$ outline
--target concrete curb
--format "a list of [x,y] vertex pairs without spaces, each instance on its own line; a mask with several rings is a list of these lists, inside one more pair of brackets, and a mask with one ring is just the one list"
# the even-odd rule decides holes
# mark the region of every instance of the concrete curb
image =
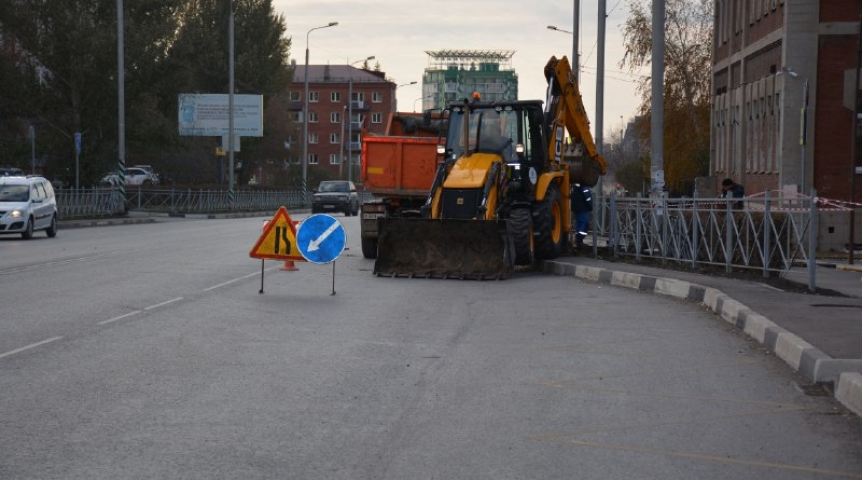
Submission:
[[769,349],[796,371],[815,383],[833,382],[835,389],[835,398],[846,407],[858,415],[862,415],[862,360],[850,360],[834,359],[801,338],[783,328],[717,289],[707,287],[671,278],[658,277],[561,262],[544,261],[541,269],[546,273],[572,276],[595,282],[645,291],[700,303],[762,344]]
[[120,225],[127,225],[149,223],[154,223],[156,218],[148,217],[141,217],[139,218],[122,218],[100,219],[63,220],[61,220],[58,224],[60,230],[66,229],[97,227]]

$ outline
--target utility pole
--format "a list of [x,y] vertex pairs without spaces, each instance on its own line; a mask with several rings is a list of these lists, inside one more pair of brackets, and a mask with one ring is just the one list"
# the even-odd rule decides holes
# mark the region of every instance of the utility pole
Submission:
[[578,51],[579,47],[579,20],[580,0],[574,0],[573,11],[573,37],[572,58],[571,60],[572,70],[576,78],[579,82],[579,55]]
[[124,7],[123,0],[117,0],[116,6],[117,10],[117,41],[118,97],[118,175],[119,179],[118,186],[120,194],[120,201],[123,206],[123,211],[125,211],[126,202],[125,159],[125,115],[124,62]]
[[603,154],[603,115],[605,56],[606,18],[606,0],[598,0],[598,7],[597,71],[596,84],[596,105],[595,128],[595,142],[596,148],[599,154]]
[[652,16],[652,57],[651,120],[651,190],[655,193],[660,193],[665,185],[663,163],[663,129],[664,117],[663,94],[665,43],[665,0],[654,0]]
[[228,160],[229,176],[228,195],[231,207],[234,202],[234,152],[235,148],[234,127],[234,25],[233,0],[230,0],[229,9],[228,31],[229,55],[229,96],[228,145]]

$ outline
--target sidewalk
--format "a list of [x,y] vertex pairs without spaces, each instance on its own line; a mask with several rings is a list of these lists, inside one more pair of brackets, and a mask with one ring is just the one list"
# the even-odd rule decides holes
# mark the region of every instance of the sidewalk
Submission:
[[862,267],[862,263],[853,265],[819,262],[815,273],[818,294],[807,291],[809,278],[807,269],[794,269],[782,275],[782,279],[758,279],[756,275],[735,277],[698,273],[676,266],[665,268],[658,264],[629,263],[620,259],[616,261],[577,255],[544,262],[543,270],[548,273],[573,276],[602,283],[648,291],[701,303],[768,348],[811,382],[832,384],[836,399],[862,417]]

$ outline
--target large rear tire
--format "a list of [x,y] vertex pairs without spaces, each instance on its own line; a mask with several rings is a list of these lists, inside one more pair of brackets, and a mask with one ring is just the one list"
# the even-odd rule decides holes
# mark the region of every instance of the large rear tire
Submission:
[[533,223],[535,234],[535,251],[537,259],[544,260],[557,258],[565,249],[567,241],[567,235],[564,226],[562,196],[556,183],[551,183],[543,200],[534,206],[534,216]]
[[510,214],[507,223],[507,231],[514,247],[515,265],[531,265],[533,261],[533,243],[531,211],[527,208],[514,208]]

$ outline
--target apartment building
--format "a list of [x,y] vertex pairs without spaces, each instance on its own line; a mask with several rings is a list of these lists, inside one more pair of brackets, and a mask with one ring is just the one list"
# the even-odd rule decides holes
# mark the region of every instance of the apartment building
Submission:
[[859,63],[861,2],[857,0],[714,0],[714,35],[711,172],[716,184],[727,176],[744,185],[748,194],[770,190],[808,194],[815,188],[819,196],[846,201],[862,202],[862,155],[854,120],[856,111],[860,112],[857,80]]
[[[364,126],[369,133],[384,134],[387,120],[396,107],[395,98],[396,84],[387,79],[384,72],[368,70],[347,65],[308,65],[308,137],[307,141],[308,169],[325,169],[341,178],[359,181],[359,165],[361,150],[361,131]],[[303,105],[302,99],[304,91],[305,66],[296,65],[293,80],[289,87],[291,118],[301,128],[289,143],[293,157],[297,162],[301,161],[302,143]]]

